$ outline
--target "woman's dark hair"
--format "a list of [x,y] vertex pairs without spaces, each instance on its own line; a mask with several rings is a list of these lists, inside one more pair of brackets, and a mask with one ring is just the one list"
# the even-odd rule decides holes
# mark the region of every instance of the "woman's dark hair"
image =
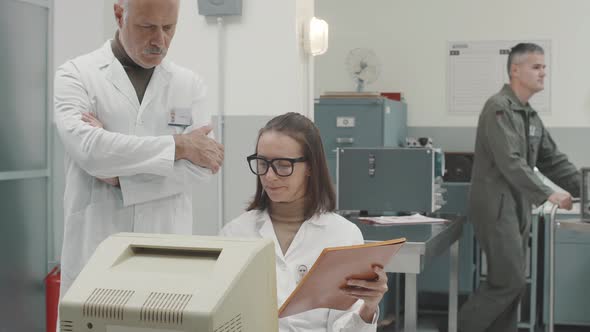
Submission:
[[[262,134],[272,131],[286,135],[290,137],[299,143],[303,150],[303,157],[305,157],[310,170],[310,174],[305,195],[305,205],[304,217],[306,220],[317,214],[334,211],[335,207],[335,192],[332,185],[327,165],[322,142],[318,129],[311,120],[301,114],[293,112],[290,112],[271,119],[259,132],[256,147]],[[256,193],[253,200],[246,210],[266,210],[269,206],[270,200],[263,188],[259,177],[257,178]]]

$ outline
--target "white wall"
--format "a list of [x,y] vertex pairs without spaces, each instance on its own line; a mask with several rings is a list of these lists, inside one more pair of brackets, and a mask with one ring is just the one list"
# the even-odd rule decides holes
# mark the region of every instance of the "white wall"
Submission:
[[455,0],[436,1],[378,0],[361,1],[353,0],[318,0],[316,4],[316,16],[326,19],[330,25],[330,48],[325,55],[317,59],[315,70],[316,76],[316,96],[325,91],[352,91],[354,86],[345,69],[345,57],[351,49],[361,47],[372,48],[381,60],[382,70],[378,81],[368,86],[366,90],[379,91],[402,91],[409,106],[408,126],[476,126],[476,116],[451,115],[446,112],[446,54],[447,40],[489,40],[550,39],[552,43],[552,88],[552,114],[543,116],[545,123],[554,127],[590,127],[590,79],[585,68],[590,55],[590,21],[587,16],[590,11],[590,1],[582,0],[557,1],[551,0],[501,0],[489,1]]
[[54,70],[65,61],[74,57],[91,51],[101,46],[104,41],[103,36],[103,19],[102,15],[96,15],[103,12],[104,4],[100,1],[54,0]]
[[[301,111],[304,104],[300,70],[302,63],[302,53],[298,33],[298,15],[304,15],[296,12],[296,3],[310,3],[308,15],[313,11],[313,1],[291,1],[259,0],[243,2],[243,16],[238,18],[227,18],[225,24],[225,114],[230,115],[261,115],[278,114],[290,111]],[[215,21],[198,15],[197,1],[181,1],[181,10],[179,25],[169,55],[171,59],[200,73],[205,77],[209,90],[207,105],[213,110],[217,110],[217,76],[218,54],[217,25]]]
[[113,38],[117,29],[116,21],[114,15],[114,4],[118,1],[114,0],[104,0],[103,15],[103,39],[105,40]]

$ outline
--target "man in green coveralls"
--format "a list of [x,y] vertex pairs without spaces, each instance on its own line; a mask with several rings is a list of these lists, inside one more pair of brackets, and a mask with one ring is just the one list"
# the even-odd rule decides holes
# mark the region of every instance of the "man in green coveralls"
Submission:
[[[507,64],[510,81],[499,92],[488,99],[480,115],[477,129],[470,195],[469,220],[473,223],[477,239],[487,259],[487,278],[462,307],[459,316],[459,330],[463,332],[493,331],[504,332],[517,331],[517,307],[522,293],[526,285],[525,276],[525,255],[532,216],[531,211],[533,205],[539,205],[548,200],[564,209],[572,209],[572,195],[579,196],[581,175],[565,154],[561,153],[536,112],[528,102],[531,97],[544,88],[545,65],[543,48],[535,44],[521,43],[511,49]],[[569,193],[555,192],[543,183],[534,173],[535,166],[546,176]]]

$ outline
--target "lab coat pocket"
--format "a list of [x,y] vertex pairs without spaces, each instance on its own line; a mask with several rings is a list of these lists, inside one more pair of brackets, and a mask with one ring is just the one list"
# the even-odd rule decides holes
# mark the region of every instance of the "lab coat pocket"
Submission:
[[182,134],[184,131],[185,127],[183,126],[168,125],[168,132],[172,135],[178,134]]

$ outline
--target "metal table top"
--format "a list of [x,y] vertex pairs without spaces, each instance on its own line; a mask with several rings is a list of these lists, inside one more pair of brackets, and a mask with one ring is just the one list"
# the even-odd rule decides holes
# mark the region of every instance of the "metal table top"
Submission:
[[359,227],[366,241],[380,241],[398,238],[405,237],[407,241],[384,269],[389,272],[414,273],[419,274],[427,263],[433,258],[447,251],[453,243],[459,239],[462,233],[463,220],[458,218],[447,223],[440,224],[398,225],[388,225],[386,226],[366,224],[358,221],[355,217],[348,218]]
[[581,220],[577,219],[578,220],[558,220],[557,223],[557,227],[564,229],[568,229],[580,232],[590,232],[590,222],[585,222]]
[[[581,220],[580,203],[574,203],[572,210],[558,210],[555,222],[557,227],[561,229],[565,229],[580,232],[590,232],[590,222],[584,221]],[[543,212],[546,216],[550,214],[551,206],[550,204],[545,204]]]

